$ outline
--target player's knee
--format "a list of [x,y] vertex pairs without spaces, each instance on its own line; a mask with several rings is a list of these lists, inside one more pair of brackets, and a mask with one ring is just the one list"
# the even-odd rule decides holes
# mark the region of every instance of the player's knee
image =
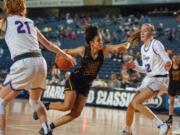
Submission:
[[76,118],[80,116],[81,114],[81,112],[75,111],[71,111],[71,116],[74,118]]
[[4,115],[6,113],[5,108],[5,103],[3,99],[0,99],[0,115]]
[[35,100],[29,99],[29,103],[32,108],[36,111],[39,111],[37,110],[41,107],[43,107],[42,102],[41,101],[37,101]]
[[131,103],[133,108],[136,109],[139,104],[139,102],[135,100],[134,99]]
[[67,111],[71,110],[71,106],[69,106],[65,105],[63,109],[63,111]]
[[64,105],[61,111],[68,111],[72,110],[73,106],[72,104],[64,104]]
[[132,102],[128,105],[128,109],[134,109],[133,104],[132,106]]

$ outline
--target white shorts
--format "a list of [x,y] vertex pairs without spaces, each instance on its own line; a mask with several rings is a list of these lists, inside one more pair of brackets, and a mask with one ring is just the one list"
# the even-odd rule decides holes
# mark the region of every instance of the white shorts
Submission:
[[10,72],[7,76],[3,84],[4,86],[10,84],[11,88],[14,90],[31,90],[39,88],[41,89],[45,89],[47,72],[47,66],[46,62],[43,57],[33,57],[31,58],[27,58],[20,60],[16,61],[12,66],[11,65]]
[[142,91],[144,88],[148,88],[155,92],[159,91],[159,94],[167,93],[169,85],[169,77],[152,77],[146,76],[143,80],[141,85],[138,89],[138,91]]

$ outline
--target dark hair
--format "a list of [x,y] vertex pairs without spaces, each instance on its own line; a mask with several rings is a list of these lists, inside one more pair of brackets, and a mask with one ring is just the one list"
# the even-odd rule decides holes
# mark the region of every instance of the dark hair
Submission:
[[86,37],[85,38],[88,45],[90,45],[90,41],[92,41],[98,34],[98,28],[96,26],[92,25],[88,25],[85,31]]

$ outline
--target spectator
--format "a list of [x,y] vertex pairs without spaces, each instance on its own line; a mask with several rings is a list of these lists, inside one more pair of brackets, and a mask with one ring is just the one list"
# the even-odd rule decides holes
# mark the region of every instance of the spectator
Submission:
[[131,82],[136,83],[141,81],[141,77],[140,73],[134,70],[131,70],[130,78]]
[[122,67],[121,74],[122,79],[122,83],[121,87],[124,88],[126,88],[129,83],[130,78],[130,74],[129,76],[126,66],[123,65]]
[[60,83],[60,85],[65,85],[65,83],[70,77],[71,73],[70,72],[66,72],[64,77]]
[[60,72],[61,74],[59,67],[58,69],[56,65],[53,65],[51,73],[51,79],[50,84],[58,85],[57,84],[59,83],[60,79]]
[[121,84],[119,80],[118,81],[116,73],[112,72],[111,75],[111,80],[108,81],[108,87],[112,89],[119,89]]
[[92,83],[92,87],[96,87],[105,88],[107,87],[107,83],[101,79],[100,78],[98,74],[96,77],[96,78]]

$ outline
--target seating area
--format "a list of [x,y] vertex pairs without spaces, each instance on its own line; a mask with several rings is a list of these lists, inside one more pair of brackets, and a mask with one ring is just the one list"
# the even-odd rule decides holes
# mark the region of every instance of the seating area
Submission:
[[[53,17],[49,18],[32,18],[36,25],[45,36],[53,42],[55,43],[63,49],[74,48],[79,46],[86,45],[84,35],[84,29],[87,24],[93,24],[99,26],[101,32],[103,36],[104,43],[111,44],[115,44],[120,43],[126,41],[129,33],[139,28],[142,23],[150,22],[156,25],[157,30],[156,37],[164,44],[166,48],[172,48],[175,54],[180,54],[180,24],[176,20],[176,16],[146,16],[142,16],[138,18],[133,15],[129,15],[128,17],[121,17],[123,16],[115,17],[111,17],[107,16],[99,18],[95,17],[70,17],[70,15],[65,15],[67,16],[57,18]],[[8,49],[5,43],[4,39],[0,39],[0,73],[6,74],[12,62],[9,55]],[[121,68],[121,62],[112,60],[112,58],[110,57],[106,59],[104,64],[99,74],[102,79],[108,79],[111,72],[119,72]],[[42,51],[48,65],[48,70],[50,71],[52,66],[54,62],[55,55],[42,48]],[[139,51],[140,46],[138,49],[134,49],[134,51]],[[47,75],[50,77],[50,74]],[[78,60],[79,62],[79,57]]]

